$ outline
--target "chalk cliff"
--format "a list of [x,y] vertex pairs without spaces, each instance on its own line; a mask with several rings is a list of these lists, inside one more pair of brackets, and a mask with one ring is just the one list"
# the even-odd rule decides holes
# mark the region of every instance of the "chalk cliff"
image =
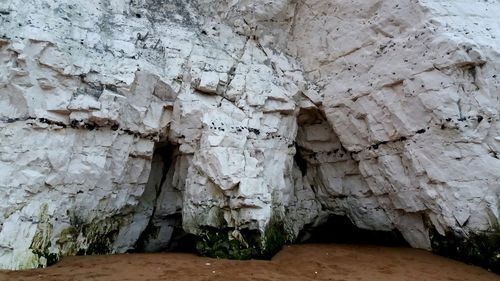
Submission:
[[500,264],[500,159],[499,95],[500,91],[500,3],[496,1],[385,0],[333,1],[311,0],[247,1],[106,0],[98,1],[8,0],[0,2],[0,241],[0,268],[15,269],[39,267],[54,263],[63,255],[158,251],[171,247],[184,232],[198,237],[197,250],[206,255],[235,258],[270,257],[283,243],[296,241],[303,231],[322,224],[332,215],[348,217],[358,228],[381,231],[398,231],[411,246],[441,252],[458,258],[457,246],[465,257],[492,268]]

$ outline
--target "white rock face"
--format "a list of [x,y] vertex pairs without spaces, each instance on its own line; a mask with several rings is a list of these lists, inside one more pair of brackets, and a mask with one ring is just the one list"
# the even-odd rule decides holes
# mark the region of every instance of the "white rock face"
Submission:
[[178,229],[200,236],[215,229],[227,232],[229,237],[247,246],[245,230],[260,232],[264,249],[270,228],[278,222],[288,240],[295,240],[306,225],[315,226],[331,215],[346,215],[359,228],[384,231],[399,230],[413,247],[431,249],[430,229],[441,233],[475,233],[492,230],[499,224],[500,169],[499,144],[500,26],[496,17],[500,12],[500,3],[493,1],[291,1],[197,1],[109,0],[98,2],[36,0],[30,1],[7,0],[0,3],[0,199],[0,268],[15,269],[45,266],[63,255],[108,253],[135,250],[157,251],[170,247]]
[[[315,82],[324,97],[321,104],[327,119],[343,146],[357,163],[365,185],[362,189],[368,195],[354,195],[355,200],[348,201],[348,215],[359,227],[381,229],[395,226],[413,247],[430,248],[427,227],[433,227],[442,234],[451,229],[464,232],[489,230],[498,224],[500,195],[498,148],[498,124],[499,61],[500,31],[496,16],[500,11],[500,4],[495,1],[339,1],[332,3],[321,1],[309,1],[298,6],[289,52],[300,58],[308,78]],[[366,214],[355,209],[369,211]]]

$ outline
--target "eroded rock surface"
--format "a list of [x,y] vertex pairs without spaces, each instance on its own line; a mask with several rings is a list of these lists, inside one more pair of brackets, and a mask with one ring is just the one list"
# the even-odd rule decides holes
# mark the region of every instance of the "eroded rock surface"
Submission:
[[294,242],[305,228],[321,224],[331,215],[345,215],[359,228],[381,231],[399,231],[411,246],[427,249],[439,248],[439,237],[449,235],[461,239],[470,235],[498,235],[500,183],[498,108],[500,53],[499,3],[494,1],[291,1],[199,1],[111,0],[97,2],[33,0],[27,1],[8,0],[0,3],[0,199],[0,268],[18,269],[46,266],[64,255],[113,253],[138,250],[153,251],[169,249],[179,231],[199,236],[198,249],[208,255],[238,258],[270,255],[285,242]]

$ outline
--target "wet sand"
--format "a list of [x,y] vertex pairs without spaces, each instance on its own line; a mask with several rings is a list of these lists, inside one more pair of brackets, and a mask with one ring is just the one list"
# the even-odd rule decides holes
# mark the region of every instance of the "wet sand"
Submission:
[[193,254],[175,253],[145,254],[129,254],[106,256],[67,257],[56,265],[45,269],[12,272],[0,271],[0,280],[101,280],[105,281],[144,280],[173,280],[177,281],[198,280],[251,280],[268,281],[283,280],[288,281],[301,280],[321,280],[344,281],[358,280],[403,281],[427,280],[431,281],[450,280],[469,280],[473,281],[500,280],[500,276],[483,269],[434,255],[425,251],[406,248],[396,248],[362,245],[310,244],[304,245],[287,246],[270,261],[240,261],[220,260],[200,257]]

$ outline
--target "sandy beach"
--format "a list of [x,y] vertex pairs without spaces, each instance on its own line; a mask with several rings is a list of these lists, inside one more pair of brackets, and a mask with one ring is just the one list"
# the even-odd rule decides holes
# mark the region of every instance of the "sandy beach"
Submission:
[[0,280],[56,280],[60,281],[75,280],[91,280],[114,281],[137,280],[174,280],[178,281],[197,280],[252,280],[267,281],[318,280],[347,281],[356,280],[405,281],[426,280],[430,281],[451,280],[489,281],[500,280],[500,276],[483,269],[445,258],[420,250],[405,248],[357,245],[319,244],[287,246],[270,261],[255,260],[245,261],[220,260],[207,258],[187,253],[129,254],[102,256],[89,256],[67,257],[54,266],[44,269],[12,272],[0,271]]

